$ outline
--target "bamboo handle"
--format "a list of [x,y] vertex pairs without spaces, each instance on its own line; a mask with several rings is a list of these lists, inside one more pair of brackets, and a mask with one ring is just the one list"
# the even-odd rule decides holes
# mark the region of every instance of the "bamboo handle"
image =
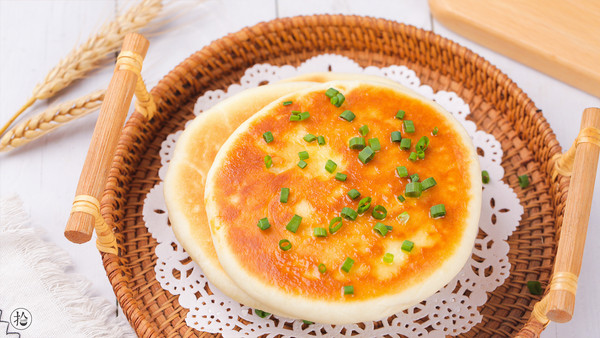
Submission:
[[589,218],[600,149],[600,108],[586,108],[583,114],[580,134],[574,146],[576,147],[572,174],[555,264],[548,297],[546,316],[554,322],[565,322],[570,321],[573,315],[578,276],[580,272]]
[[[64,232],[65,236],[71,241],[77,243],[83,243],[90,240],[94,227],[99,220],[103,222],[102,215],[99,216],[99,203],[109,171],[111,162],[117,145],[119,136],[132,100],[142,63],[148,49],[149,43],[142,35],[133,33],[125,37],[121,53],[101,107],[98,118],[76,191],[76,200]],[[106,227],[102,230],[112,236],[112,231]],[[80,208],[76,208],[76,204],[80,204]]]

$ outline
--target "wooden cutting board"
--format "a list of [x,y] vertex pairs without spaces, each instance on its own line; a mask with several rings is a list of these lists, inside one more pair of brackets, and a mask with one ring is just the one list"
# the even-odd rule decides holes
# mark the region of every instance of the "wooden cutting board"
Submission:
[[600,0],[429,0],[430,9],[435,18],[448,28],[476,42],[596,96],[600,97]]

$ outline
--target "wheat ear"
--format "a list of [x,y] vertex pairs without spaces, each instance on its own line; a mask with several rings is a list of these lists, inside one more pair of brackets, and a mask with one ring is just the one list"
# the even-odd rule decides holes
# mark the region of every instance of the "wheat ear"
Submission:
[[112,21],[103,25],[98,32],[89,37],[87,41],[72,50],[48,73],[43,81],[35,86],[31,98],[27,100],[26,104],[18,110],[0,130],[0,135],[29,107],[37,100],[50,98],[76,80],[82,78],[90,71],[96,68],[109,54],[118,50],[122,43],[124,38],[128,33],[137,31],[159,15],[163,7],[161,0],[142,0]]
[[0,152],[8,151],[28,143],[33,140],[59,127],[68,122],[84,116],[100,108],[105,94],[105,90],[98,90],[83,97],[54,106],[31,118],[18,124],[0,138]]

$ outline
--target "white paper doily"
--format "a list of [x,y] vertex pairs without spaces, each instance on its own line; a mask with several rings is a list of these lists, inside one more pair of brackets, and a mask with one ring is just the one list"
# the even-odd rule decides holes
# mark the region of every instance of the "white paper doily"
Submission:
[[[486,293],[500,286],[509,275],[510,266],[507,255],[509,248],[506,239],[515,229],[523,213],[518,197],[511,188],[500,180],[505,175],[501,164],[502,150],[499,142],[491,135],[476,129],[476,124],[465,119],[470,112],[469,107],[455,92],[434,92],[431,87],[421,84],[415,72],[403,66],[392,66],[384,68],[371,67],[363,68],[353,61],[343,56],[326,54],[312,58],[297,67],[260,64],[247,69],[239,84],[231,85],[226,92],[221,90],[207,92],[197,100],[194,112],[197,115],[223,99],[243,90],[267,82],[275,82],[284,78],[312,72],[327,72],[361,73],[384,76],[416,91],[440,104],[459,120],[466,129],[479,151],[481,168],[489,172],[491,181],[483,186],[482,207],[479,228],[484,237],[477,239],[471,258],[455,279],[435,294],[420,304],[397,314],[393,320],[382,320],[378,328],[371,322],[348,325],[305,324],[301,321],[275,317],[259,318],[251,309],[232,300],[223,294],[206,279],[198,265],[192,261],[177,240],[170,228],[164,200],[162,182],[156,185],[147,196],[144,205],[143,216],[147,227],[158,243],[155,252],[157,256],[156,277],[164,289],[175,295],[179,295],[179,304],[190,310],[186,318],[186,324],[199,330],[233,337],[266,335],[303,336],[353,336],[378,337],[386,335],[426,336],[439,337],[464,333],[482,320],[482,316],[476,309],[487,301]],[[162,145],[160,153],[162,166],[158,176],[163,179],[177,139],[181,131],[168,136]],[[213,294],[207,292],[207,286]],[[238,332],[234,327],[241,328]]]

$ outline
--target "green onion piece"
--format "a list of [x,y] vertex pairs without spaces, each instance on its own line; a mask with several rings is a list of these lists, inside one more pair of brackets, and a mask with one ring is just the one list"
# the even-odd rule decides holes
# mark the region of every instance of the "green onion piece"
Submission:
[[376,151],[380,151],[381,150],[381,146],[378,138],[372,138],[368,140],[369,146],[370,146],[372,150]]
[[543,290],[539,281],[527,281],[527,287],[529,291],[532,295],[541,295],[543,294]]
[[302,111],[292,110],[291,113],[293,115],[299,115],[301,112]]
[[415,162],[417,159],[417,153],[415,152],[411,152],[408,158],[411,161]]
[[437,184],[437,183],[433,177],[429,177],[421,182],[423,192],[424,191],[428,189],[431,188]]
[[529,185],[530,184],[528,175],[522,175],[518,177],[520,187],[523,188],[527,188]]
[[446,215],[446,212],[444,204],[437,204],[439,205],[435,205],[430,208],[430,214],[432,218],[437,218],[442,217]]
[[319,227],[315,227],[317,228],[313,228],[313,235],[316,237],[326,237],[327,235],[327,231],[325,228]]
[[304,160],[309,158],[309,153],[306,151],[302,151],[298,153],[298,154],[300,160]]
[[337,94],[330,99],[331,104],[332,104],[339,108],[343,103],[344,103],[345,99],[344,95],[338,92]]
[[285,101],[284,103],[283,101],[283,106],[291,105],[293,102],[291,101]]
[[267,218],[264,218],[259,220],[257,225],[261,230],[265,230],[269,228],[271,226]]
[[427,148],[430,142],[429,138],[425,136],[422,136],[418,141],[415,146],[416,151],[425,151]]
[[321,274],[324,274],[327,270],[326,266],[322,263],[318,265],[318,269]]
[[258,309],[254,309],[255,314],[259,316],[261,318],[266,318],[266,317],[271,315],[272,314]]
[[300,120],[300,121],[308,119],[310,117],[310,113],[308,111],[304,111],[306,112],[303,112],[299,114]]
[[333,88],[329,88],[325,93],[325,94],[328,98],[332,98],[333,97],[337,94],[339,93],[339,91]]
[[351,189],[347,194],[353,200],[357,198],[361,195],[359,191],[355,189]]
[[488,171],[484,170],[482,172],[482,183],[487,184],[488,182],[489,184],[490,178]]
[[347,219],[352,220],[356,220],[358,213],[354,210],[353,209],[348,207],[344,207],[341,212],[341,216],[342,216]]
[[418,159],[424,159],[425,157],[425,152],[421,150],[420,150],[416,152],[417,154]]
[[372,215],[375,219],[382,220],[387,216],[387,210],[381,205],[377,205],[373,208],[372,213]]
[[364,164],[368,163],[370,161],[374,158],[375,153],[371,147],[367,146],[359,153],[358,157],[360,161]]
[[432,133],[433,136],[436,136],[437,135],[439,130],[438,131],[438,127],[434,127]]
[[272,159],[270,155],[266,155],[264,158],[264,162],[267,169],[272,167]]
[[309,325],[311,325],[315,323],[310,321],[304,320],[302,320],[304,324]]
[[281,189],[280,196],[280,202],[283,203],[287,203],[289,195],[290,189],[285,187]]
[[335,233],[342,227],[343,223],[342,217],[336,217],[332,219],[329,224],[329,230],[330,234],[334,234]]
[[321,145],[325,145],[326,143],[324,137],[325,136],[318,136],[317,139],[318,144]]
[[406,200],[404,196],[400,195],[396,197],[398,198],[397,199],[401,202],[405,202],[405,200]]
[[304,160],[300,160],[297,164],[297,166],[301,168],[302,169],[303,169],[307,166],[307,162],[303,161]]
[[410,253],[414,247],[414,243],[412,241],[406,240],[402,242],[401,250],[402,250]]
[[410,217],[410,215],[406,211],[402,213],[397,217],[398,222],[401,224],[406,224],[408,221]]
[[366,136],[367,135],[369,131],[369,127],[366,125],[364,125],[359,128],[359,132],[362,136]]
[[337,168],[337,164],[333,161],[329,159],[328,159],[325,166],[326,171],[330,172],[328,173],[333,173],[336,169]]
[[415,131],[415,129],[414,124],[412,120],[405,120],[403,121],[404,131],[407,133],[414,133]]
[[366,144],[365,139],[362,137],[354,137],[349,140],[349,148],[351,149],[355,149],[360,150],[364,148],[365,148]]
[[400,142],[400,148],[403,150],[410,150],[411,144],[411,139],[405,138],[403,138]]
[[341,269],[342,270],[348,274],[353,265],[354,264],[354,260],[349,257],[347,257],[342,266]]
[[392,231],[393,229],[393,227],[388,225],[386,225],[386,229],[387,227],[388,231]]
[[408,172],[406,167],[404,166],[398,166],[397,168],[396,166],[397,175],[398,173],[399,177],[406,177],[408,176]]
[[402,138],[401,136],[401,132],[397,131],[393,131],[391,134],[391,141],[394,142],[401,142]]
[[347,175],[342,173],[338,173],[340,172],[336,173],[335,178],[336,180],[341,181],[346,181],[347,177]]
[[405,196],[408,197],[417,198],[421,196],[422,190],[422,184],[419,182],[411,182],[406,185],[405,190]]
[[294,233],[296,233],[299,227],[302,220],[302,217],[298,215],[295,214],[286,226],[286,229],[291,232]]
[[292,245],[290,241],[286,239],[283,239],[279,241],[279,248],[284,251],[287,251],[291,249],[292,247]]
[[349,286],[345,286],[343,287],[343,291],[344,295],[353,295],[354,293],[354,287],[350,285]]
[[401,110],[400,110],[396,113],[395,118],[398,119],[403,119],[405,115],[405,111]]
[[314,135],[309,133],[310,134],[306,134],[303,138],[305,141],[310,143],[311,142],[315,141],[318,138]]
[[271,131],[267,131],[262,135],[264,140],[268,143],[272,142],[274,139],[273,135]]
[[392,263],[394,259],[394,255],[390,253],[385,253],[383,257],[383,261],[388,264],[390,264]]
[[300,121],[300,116],[298,115],[290,115],[290,116],[289,120],[292,121]]
[[420,178],[418,174],[416,173],[410,176],[411,183],[412,182],[418,182]]
[[366,197],[362,199],[361,199],[359,203],[357,211],[361,214],[365,212],[370,208],[372,199],[371,197]]
[[349,122],[353,121],[356,116],[355,115],[352,111],[348,110],[345,110],[338,116],[345,120]]
[[388,227],[382,223],[378,222],[377,222],[373,228],[374,231],[383,237],[387,236],[386,235],[389,231]]

